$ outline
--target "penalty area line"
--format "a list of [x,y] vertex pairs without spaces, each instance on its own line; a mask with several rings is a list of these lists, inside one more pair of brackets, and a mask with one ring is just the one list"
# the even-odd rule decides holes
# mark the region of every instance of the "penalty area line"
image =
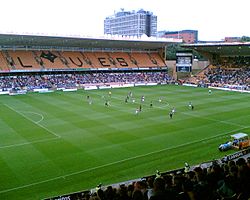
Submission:
[[10,109],[23,117],[28,120],[40,127],[48,132],[53,135],[57,137],[57,138],[61,138],[61,136],[55,133],[44,126],[40,124],[37,122],[35,122],[33,121],[22,113],[18,111],[10,106],[6,104],[3,104]]

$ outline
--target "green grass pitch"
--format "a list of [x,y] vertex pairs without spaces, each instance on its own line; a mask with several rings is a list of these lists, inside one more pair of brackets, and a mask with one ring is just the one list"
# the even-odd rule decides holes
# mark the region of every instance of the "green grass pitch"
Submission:
[[[250,133],[250,94],[213,90],[210,96],[207,89],[169,85],[165,86],[155,86],[85,91],[81,90],[74,92],[57,92],[44,94],[30,93],[26,95],[12,96],[0,95],[0,199],[41,199],[93,188],[100,183],[107,185],[138,178],[148,175],[154,174],[156,170],[165,171],[183,167],[185,162],[193,165],[209,160],[223,157],[225,153],[218,151],[218,145],[228,139],[230,134],[240,132]],[[145,95],[145,101],[142,105],[142,111],[136,116],[135,111],[139,107],[141,95]],[[125,104],[125,97],[131,90],[135,103],[130,100]],[[172,119],[169,118],[169,112],[174,106],[177,110]],[[191,101],[194,106],[194,110],[189,109],[187,104]],[[110,102],[110,106],[105,106],[105,98]],[[87,99],[88,94],[92,102],[91,106]],[[109,91],[113,92],[111,97],[107,96]],[[162,102],[158,102],[159,98],[162,98]],[[152,109],[150,105],[151,100],[153,104]]]

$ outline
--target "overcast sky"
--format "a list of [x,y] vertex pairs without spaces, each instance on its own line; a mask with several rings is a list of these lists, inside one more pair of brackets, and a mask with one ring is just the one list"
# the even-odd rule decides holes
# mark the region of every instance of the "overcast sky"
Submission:
[[117,11],[123,8],[127,11],[143,9],[151,12],[158,17],[158,25],[157,30],[160,31],[164,30],[171,31],[190,29],[193,30],[198,30],[198,40],[221,40],[228,36],[250,36],[250,0],[87,0],[2,0],[0,10],[0,33],[15,33],[59,35],[103,35],[103,25],[105,17],[112,15]]

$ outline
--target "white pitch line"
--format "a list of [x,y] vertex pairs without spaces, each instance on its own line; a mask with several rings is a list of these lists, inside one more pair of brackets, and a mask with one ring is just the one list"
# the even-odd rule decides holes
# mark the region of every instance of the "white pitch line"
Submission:
[[4,105],[13,111],[24,117],[26,119],[30,121],[35,124],[44,129],[48,132],[52,134],[58,138],[61,138],[61,136],[55,133],[44,126],[31,120],[31,119],[27,117],[22,113],[16,110],[10,106],[6,104],[4,104]]
[[[180,113],[191,116],[196,117],[197,117],[208,120],[216,122],[225,123],[223,124],[228,124],[240,127],[242,128],[246,128],[246,126],[231,122],[220,120],[213,119],[205,117],[198,115],[193,115],[189,113],[183,112],[178,112]],[[166,105],[160,106],[152,106],[159,109],[164,109],[166,107],[170,107],[170,105],[167,101]],[[115,99],[122,100],[122,99],[118,97],[113,97],[112,95],[111,99],[113,98]],[[93,93],[99,96],[101,96],[101,95],[97,93]],[[135,102],[136,104],[140,104],[141,103]],[[145,112],[145,109],[144,110]]]
[[[174,149],[190,145],[196,143],[204,142],[204,141],[212,139],[228,134],[228,132],[226,133],[218,134],[218,135],[207,138],[206,138],[199,140],[182,144],[172,147],[165,148],[157,151],[155,151],[140,155],[124,159],[110,163],[94,167],[78,171],[60,176],[59,176],[45,180],[36,182],[29,184],[24,185],[12,188],[7,189],[0,191],[0,194],[14,191],[20,189],[26,188],[44,183],[50,182],[55,180],[64,179],[68,177],[80,174],[87,172],[96,170],[101,168],[110,166],[124,162],[140,158],[152,155],[158,153],[164,152],[165,151]],[[236,129],[229,132],[233,132],[242,130],[242,128],[238,129]]]
[[[132,157],[114,162],[99,166],[86,169],[60,176],[59,176],[49,179],[42,181],[36,182],[29,184],[17,187],[4,190],[0,191],[0,194],[9,192],[20,189],[25,188],[32,186],[41,184],[60,179],[64,179],[67,177],[73,176],[76,175],[90,171],[105,167],[117,164],[135,159],[145,157],[153,154],[158,153],[169,150],[185,146],[200,142],[204,142],[204,141],[208,140],[225,135],[225,133],[223,133],[209,138],[205,138],[201,140],[198,140],[191,142],[186,143],[172,147],[166,148],[156,151],[145,154],[140,155]],[[226,134],[244,129],[245,128],[249,128],[250,126],[246,126],[239,129],[236,129],[226,133]],[[216,120],[212,120],[214,121],[223,122],[225,121]],[[163,109],[162,107],[158,107],[159,109]],[[23,116],[22,114],[14,110],[16,112],[22,115]],[[213,119],[208,118],[207,119],[211,120]],[[119,99],[121,98],[117,98],[115,99]],[[9,108],[13,110],[11,107]],[[8,105],[5,106],[9,107]],[[24,116],[25,118],[27,117],[25,116]]]
[[[246,126],[239,124],[231,122],[220,120],[213,119],[199,115],[196,115],[184,112],[180,112],[178,113],[182,113],[182,114],[190,116],[197,117],[208,120],[216,122],[225,123],[223,124],[228,124],[236,126],[243,128],[247,128],[249,126]],[[162,109],[164,108],[160,107],[154,106],[157,108]]]
[[[34,121],[34,123],[38,123],[37,124],[41,122],[42,120],[43,122],[44,116],[43,115],[35,112],[27,111],[22,111],[19,113],[23,112],[21,113],[29,113],[37,115],[41,117],[41,119],[37,121]],[[32,119],[32,121],[33,121],[33,120]]]
[[241,127],[242,128],[246,128],[248,127],[240,124],[239,124],[231,122],[220,120],[213,119],[205,117],[198,115],[193,115],[189,113],[181,112],[182,113],[186,115],[193,116],[193,117],[197,117],[205,119],[212,121],[218,122],[226,124],[228,124]]
[[54,138],[50,138],[38,140],[36,140],[28,142],[14,144],[2,146],[0,146],[0,149],[2,149],[21,146],[37,143],[42,143],[42,142],[54,140],[59,139],[58,137]]
[[[162,105],[161,107],[153,106],[154,107],[161,109],[163,109],[167,107],[169,107],[169,103],[167,102],[163,102],[161,103]],[[140,104],[144,107],[145,105],[145,101],[144,103],[139,100],[139,102],[137,101],[133,103],[134,102],[128,102],[128,104],[136,105],[140,105]],[[125,110],[126,109],[121,109],[121,107],[122,106],[118,106],[112,103],[111,102],[111,107],[115,107],[120,109],[121,110]],[[123,101],[122,100],[121,98],[112,96],[111,98],[112,99],[110,100],[115,99]],[[145,111],[146,110],[150,110],[150,108],[144,108],[143,109],[144,113]],[[92,93],[98,96],[102,96],[101,97],[103,96],[97,93]],[[128,109],[131,110],[132,110],[132,108]],[[126,110],[128,110],[127,108]]]

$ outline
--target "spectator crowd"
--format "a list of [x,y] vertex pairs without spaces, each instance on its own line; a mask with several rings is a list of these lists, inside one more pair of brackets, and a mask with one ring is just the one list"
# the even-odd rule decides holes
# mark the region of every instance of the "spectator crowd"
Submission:
[[223,87],[227,86],[236,87],[233,89],[237,89],[238,86],[239,88],[240,89],[249,89],[250,81],[250,68],[241,68],[237,69],[233,68],[223,68],[220,67],[216,68],[210,68],[205,74],[208,80],[208,83],[212,85],[211,86]]
[[64,74],[42,75],[32,75],[10,76],[4,76],[0,77],[0,89],[5,90],[11,89],[16,90],[24,89],[28,90],[48,88],[50,89],[57,88],[74,88],[86,85],[111,84],[109,83],[143,83],[147,82],[148,83],[152,82],[157,83],[164,83],[174,81],[166,72],[134,72],[132,73],[93,73],[71,74]]
[[[86,200],[176,200],[216,200],[229,199],[250,200],[250,158],[240,158],[236,161],[231,160],[222,164],[214,163],[208,168],[196,167],[191,170],[180,171],[173,173],[158,174],[154,176],[147,177],[129,184],[122,184],[118,187],[110,186],[106,188],[99,187],[94,193],[83,192],[78,195],[77,199]],[[7,90],[19,90],[24,89],[28,90],[48,88],[48,89],[61,88],[74,88],[86,85],[92,85],[116,83],[172,83],[175,81],[165,72],[141,72],[123,73],[83,73],[61,74],[39,75],[3,76],[0,77],[0,88],[2,91]],[[249,89],[250,75],[250,68],[237,69],[211,68],[205,74],[210,85],[217,86],[222,86],[227,84],[232,85],[239,85],[244,86],[244,89]]]
[[193,170],[187,169],[189,170],[178,171],[174,173],[170,173],[162,174],[158,173],[153,176],[147,177],[129,184],[122,184],[117,187],[111,186],[104,188],[99,186],[95,193],[82,193],[75,199],[88,200],[222,200],[226,199],[235,200],[250,200],[250,157],[246,158],[240,158],[236,161],[232,160],[221,164],[215,162],[210,166],[206,168],[198,167],[193,168]]
[[186,83],[195,84],[202,87],[208,87],[208,86],[225,88],[241,90],[250,90],[250,67],[238,68],[230,68],[219,66],[215,66],[211,65],[206,68],[193,77],[188,78],[183,82]]

